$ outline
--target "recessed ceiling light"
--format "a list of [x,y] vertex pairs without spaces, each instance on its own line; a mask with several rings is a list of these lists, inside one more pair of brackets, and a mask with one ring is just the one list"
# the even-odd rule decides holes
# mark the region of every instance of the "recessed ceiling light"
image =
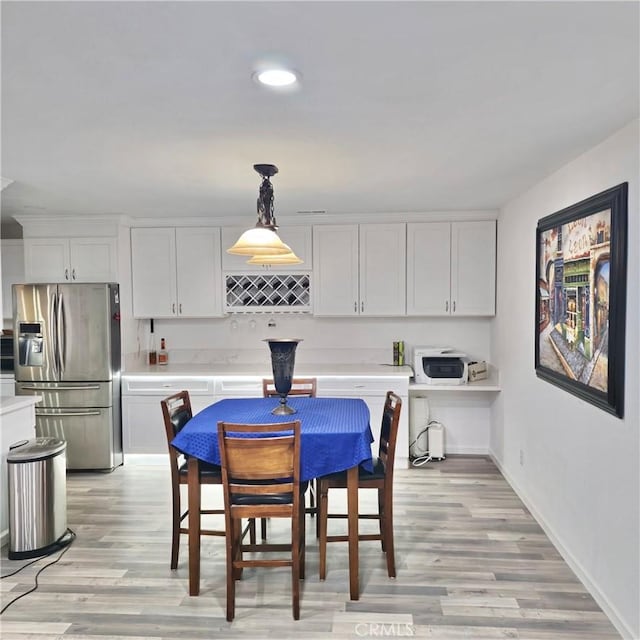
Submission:
[[268,69],[256,73],[255,77],[259,83],[272,87],[286,87],[295,84],[298,80],[298,74],[290,70],[284,69]]

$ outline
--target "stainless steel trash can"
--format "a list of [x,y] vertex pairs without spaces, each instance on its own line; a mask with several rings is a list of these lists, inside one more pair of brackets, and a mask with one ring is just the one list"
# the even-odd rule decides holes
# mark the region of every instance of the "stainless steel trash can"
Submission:
[[24,559],[47,555],[65,545],[63,539],[67,530],[66,495],[66,442],[53,437],[40,437],[30,440],[25,440],[11,445],[7,457],[9,501],[9,559]]

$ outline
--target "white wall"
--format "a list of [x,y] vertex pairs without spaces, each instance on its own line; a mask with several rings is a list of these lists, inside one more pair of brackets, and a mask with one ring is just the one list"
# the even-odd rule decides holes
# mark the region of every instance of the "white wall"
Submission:
[[[502,208],[498,224],[497,314],[492,327],[492,359],[500,366],[502,392],[493,407],[491,450],[500,468],[624,637],[640,638],[640,556],[640,469],[639,364],[640,284],[639,175],[639,121],[634,121],[613,136],[581,156]],[[627,287],[625,417],[617,418],[536,377],[534,369],[535,239],[537,220],[622,182],[629,181],[628,224],[628,283]]]
[[[296,362],[315,363],[331,361],[342,362],[369,362],[392,363],[392,341],[404,340],[406,345],[406,360],[408,364],[413,346],[439,345],[452,346],[465,352],[477,359],[489,359],[491,320],[487,318],[317,318],[307,315],[236,314],[226,318],[206,320],[174,319],[154,321],[157,338],[165,337],[171,356],[196,362],[209,362],[213,356],[212,351],[218,352],[228,350],[234,361],[270,361],[268,346],[261,340],[272,337],[294,337],[303,339],[296,352]],[[129,352],[147,349],[148,321],[139,321],[138,326],[138,342],[130,347]],[[275,327],[268,327],[269,320],[275,321]]]

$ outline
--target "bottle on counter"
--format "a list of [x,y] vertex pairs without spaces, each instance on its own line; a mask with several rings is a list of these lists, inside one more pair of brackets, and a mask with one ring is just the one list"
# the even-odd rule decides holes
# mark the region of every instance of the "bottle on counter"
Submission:
[[155,334],[154,333],[153,320],[151,320],[150,332],[148,354],[148,365],[157,365],[157,350]]
[[158,353],[157,361],[159,365],[168,365],[168,351],[166,350],[166,346],[165,339],[162,337],[161,342],[160,350]]

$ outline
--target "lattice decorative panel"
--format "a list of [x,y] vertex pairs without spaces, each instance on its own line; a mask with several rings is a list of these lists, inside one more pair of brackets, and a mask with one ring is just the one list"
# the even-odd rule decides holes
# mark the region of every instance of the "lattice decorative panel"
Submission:
[[310,285],[310,274],[262,274],[258,275],[244,274],[227,274],[225,279],[226,285],[226,312],[311,312]]

